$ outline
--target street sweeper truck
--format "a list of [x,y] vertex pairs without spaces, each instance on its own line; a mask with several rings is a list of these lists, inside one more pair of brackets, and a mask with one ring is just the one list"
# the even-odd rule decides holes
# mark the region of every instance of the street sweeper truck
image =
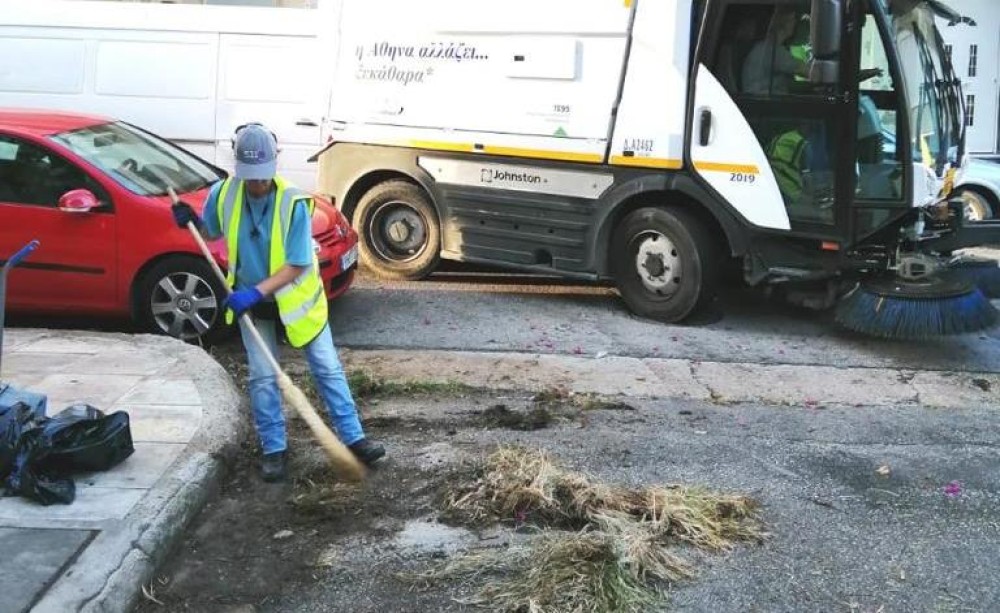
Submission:
[[427,276],[443,258],[588,279],[612,279],[634,313],[669,322],[683,321],[712,299],[726,266],[735,262],[748,284],[783,288],[783,294],[802,305],[838,309],[841,322],[862,332],[905,338],[974,331],[994,324],[998,315],[981,288],[996,290],[997,265],[957,259],[955,251],[1000,240],[1000,222],[969,223],[951,189],[965,162],[963,98],[937,26],[970,22],[939,1],[922,0],[343,0],[335,33],[338,39],[324,149],[318,153],[320,190],[332,195],[360,233],[362,264],[383,277],[413,279]]

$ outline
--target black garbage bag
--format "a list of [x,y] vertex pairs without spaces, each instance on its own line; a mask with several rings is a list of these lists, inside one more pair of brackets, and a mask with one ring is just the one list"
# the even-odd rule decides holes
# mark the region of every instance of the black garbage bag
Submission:
[[0,407],[0,484],[4,483],[13,470],[15,463],[17,445],[24,431],[36,427],[38,418],[43,416],[37,414],[35,410],[25,402],[15,402],[14,404]]
[[[10,430],[15,436],[0,438],[0,457],[7,457],[9,441],[13,439],[13,461],[7,474],[0,472],[1,481],[9,494],[22,496],[47,505],[55,503],[69,504],[75,499],[75,486],[70,475],[79,472],[90,472],[110,469],[131,455],[134,451],[127,412],[118,412],[108,415],[89,405],[74,405],[54,417],[26,419],[21,411],[22,422],[12,417]],[[6,421],[0,420],[1,427]]]
[[48,453],[40,462],[40,467],[54,473],[92,472],[109,470],[130,456],[134,451],[130,428],[129,414],[121,411],[106,415],[91,405],[74,405],[61,412],[43,425],[50,448]]
[[70,504],[75,498],[75,483],[66,475],[56,475],[40,469],[38,461],[48,453],[49,448],[45,440],[43,426],[37,426],[22,433],[15,450],[16,456],[13,469],[7,481],[7,489],[10,494],[17,495],[34,500],[46,506],[57,503]]

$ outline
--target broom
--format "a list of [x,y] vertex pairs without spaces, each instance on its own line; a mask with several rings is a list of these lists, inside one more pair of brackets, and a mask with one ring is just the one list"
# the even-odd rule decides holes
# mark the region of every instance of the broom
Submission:
[[[361,463],[354,455],[329,429],[305,395],[282,369],[253,323],[248,313],[243,313],[240,317],[240,321],[246,328],[262,353],[266,356],[276,376],[279,387],[285,400],[306,423],[316,439],[335,467],[350,480],[359,481],[363,479],[365,471]],[[225,276],[213,257],[200,233],[193,223],[189,222],[186,226],[216,275],[226,289],[227,295],[231,293]],[[168,192],[174,205],[181,203],[173,188],[168,188]]]

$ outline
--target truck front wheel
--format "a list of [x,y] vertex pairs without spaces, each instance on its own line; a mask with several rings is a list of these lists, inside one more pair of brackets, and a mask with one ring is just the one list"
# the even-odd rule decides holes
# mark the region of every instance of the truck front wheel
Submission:
[[627,305],[637,315],[670,323],[680,322],[694,313],[714,297],[718,275],[718,245],[712,239],[702,222],[692,215],[676,207],[658,208],[647,207],[639,209],[627,215],[616,228],[612,240],[611,265],[618,289]]
[[435,210],[423,190],[418,186],[404,180],[391,180],[375,186],[361,198],[354,215],[354,227],[359,236],[359,253],[362,266],[380,279],[415,280],[426,277],[437,267],[440,254],[440,229]]

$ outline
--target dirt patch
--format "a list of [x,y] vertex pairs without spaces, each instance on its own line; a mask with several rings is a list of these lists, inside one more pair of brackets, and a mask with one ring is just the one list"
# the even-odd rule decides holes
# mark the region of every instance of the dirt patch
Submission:
[[505,428],[513,430],[527,431],[543,429],[549,426],[557,417],[552,410],[544,406],[537,406],[524,410],[512,410],[504,404],[495,404],[481,413],[484,425],[489,428]]
[[[228,468],[228,476],[218,496],[198,516],[170,560],[159,571],[136,610],[142,613],[170,611],[237,611],[246,612],[314,610],[393,611],[467,611],[477,595],[477,587],[471,583],[446,581],[429,590],[415,590],[412,578],[443,562],[461,557],[464,552],[502,551],[530,539],[532,520],[546,516],[545,509],[516,505],[505,520],[494,513],[483,522],[443,523],[447,501],[484,476],[465,460],[493,451],[499,439],[530,436],[541,429],[581,428],[593,410],[626,411],[632,407],[595,398],[564,395],[486,394],[442,388],[443,397],[432,396],[414,401],[425,389],[413,383],[402,396],[385,395],[394,388],[368,383],[371,395],[358,398],[366,429],[372,438],[388,443],[390,458],[360,486],[338,482],[300,420],[288,420],[292,482],[266,485],[258,477],[256,443],[248,441]],[[593,565],[618,564],[607,554],[613,544],[588,538],[570,544],[586,552]],[[242,354],[215,356],[225,362],[242,387]],[[294,371],[293,376],[303,387],[308,374]],[[567,565],[566,573],[577,573],[579,569]],[[568,525],[584,525],[575,517]],[[642,600],[642,593],[636,592],[632,600]],[[563,547],[553,543],[557,555]]]
[[195,520],[171,561],[160,572],[148,590],[162,605],[145,598],[136,610],[140,612],[185,610],[206,611],[225,607],[266,606],[277,594],[313,583],[324,565],[323,552],[332,542],[363,534],[369,539],[391,538],[406,521],[426,514],[438,497],[439,480],[432,474],[390,461],[370,474],[363,486],[341,483],[329,474],[320,454],[306,439],[303,425],[293,423],[289,429],[293,480],[283,484],[266,484],[257,477],[258,452],[248,443],[227,471],[229,475],[216,499],[210,502]]

